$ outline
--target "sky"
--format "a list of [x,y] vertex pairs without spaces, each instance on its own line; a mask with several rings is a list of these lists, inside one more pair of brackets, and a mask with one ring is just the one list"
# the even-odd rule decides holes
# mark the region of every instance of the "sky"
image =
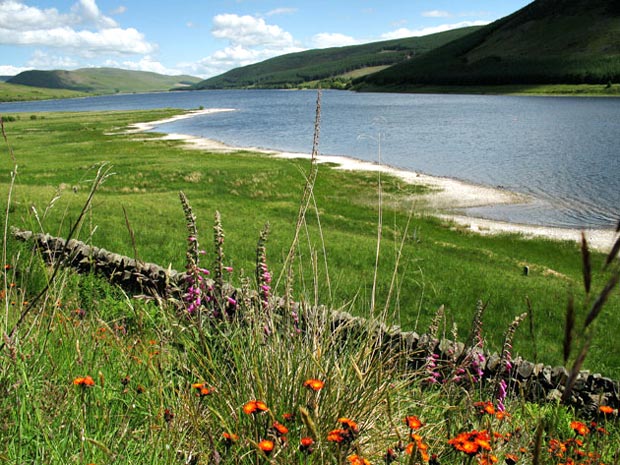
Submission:
[[259,62],[278,55],[310,49],[358,44],[404,37],[419,36],[465,26],[487,24],[527,5],[530,0],[202,0],[0,0],[0,75],[14,75],[29,69],[75,69],[87,67],[112,67],[173,75],[187,74],[203,78],[211,77],[237,67]]

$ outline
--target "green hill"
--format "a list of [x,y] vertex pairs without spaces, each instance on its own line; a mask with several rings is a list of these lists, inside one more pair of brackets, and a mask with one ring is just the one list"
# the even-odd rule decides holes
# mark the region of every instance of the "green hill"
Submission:
[[429,52],[419,58],[355,80],[356,88],[363,90],[367,89],[406,90],[408,86],[423,85],[481,85],[514,84],[597,84],[620,81],[620,3],[615,0],[537,0],[518,11],[457,40]]
[[223,74],[203,81],[195,85],[195,89],[248,88],[274,88],[297,87],[319,81],[329,80],[323,83],[324,87],[346,86],[353,78],[376,71],[410,59],[415,59],[428,51],[464,36],[480,28],[478,27],[467,27],[425,36],[391,40],[360,45],[312,50],[279,56],[262,62],[234,69]]
[[61,70],[47,71],[34,70],[21,73],[7,81],[11,84],[52,89],[62,89],[101,94],[125,92],[146,92],[163,91],[191,86],[201,79],[190,76],[168,76],[150,72],[134,71],[111,68],[85,68],[72,71],[65,71]]

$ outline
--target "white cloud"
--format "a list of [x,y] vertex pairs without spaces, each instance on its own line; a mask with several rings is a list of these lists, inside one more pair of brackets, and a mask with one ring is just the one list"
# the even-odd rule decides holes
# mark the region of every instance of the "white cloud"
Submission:
[[233,68],[244,66],[262,61],[276,56],[305,50],[293,38],[291,34],[276,25],[269,24],[262,18],[247,15],[243,16],[232,14],[220,14],[213,18],[212,36],[228,42],[227,46],[194,63],[181,63],[176,65],[186,73],[204,77],[211,77],[225,72]]
[[425,17],[440,18],[445,17],[449,17],[453,16],[452,14],[446,11],[440,10],[433,10],[429,11],[426,11],[422,12],[422,16]]
[[297,12],[299,10],[296,8],[277,8],[265,13],[265,16],[270,16],[288,14],[292,14]]
[[33,68],[23,67],[17,67],[10,65],[0,65],[0,75],[3,76],[13,76],[25,71],[32,69]]
[[110,14],[113,15],[119,15],[123,14],[127,11],[127,7],[123,5],[121,5],[111,11]]
[[315,35],[312,39],[312,43],[315,48],[325,48],[345,46],[351,45],[355,45],[361,43],[360,41],[350,36],[345,35],[340,33],[320,33]]
[[255,17],[248,15],[241,16],[233,14],[220,14],[213,17],[213,26],[212,33],[214,37],[227,40],[232,44],[252,47],[267,46],[280,46],[284,47],[292,45],[294,41],[292,35],[276,25],[270,25],[266,23],[264,19]]
[[28,69],[65,69],[74,68],[78,66],[77,62],[71,58],[64,56],[50,55],[40,50],[36,50],[27,63]]
[[480,26],[489,24],[489,21],[475,20],[477,21],[464,21],[457,23],[440,25],[418,29],[401,28],[381,35],[381,40],[386,40],[410,37],[417,37],[464,27],[473,26]]
[[99,53],[120,54],[150,54],[157,48],[147,41],[142,33],[133,28],[120,28],[114,20],[102,14],[94,0],[80,0],[74,4],[69,13],[60,13],[56,8],[42,9],[29,6],[17,0],[0,0],[0,44],[59,48],[83,56],[90,57]]
[[145,56],[138,61],[134,61],[126,60],[121,62],[114,60],[107,60],[104,62],[104,66],[109,67],[119,68],[137,71],[142,71],[153,72],[166,75],[177,75],[183,73],[177,69],[172,69],[168,68],[164,65],[150,56]]

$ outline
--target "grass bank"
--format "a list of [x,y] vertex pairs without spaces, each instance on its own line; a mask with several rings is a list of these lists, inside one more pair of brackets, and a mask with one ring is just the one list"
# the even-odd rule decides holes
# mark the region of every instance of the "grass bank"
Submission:
[[[65,236],[85,201],[97,165],[105,160],[115,172],[101,187],[78,237],[116,252],[182,270],[185,262],[185,226],[177,192],[182,189],[193,204],[203,244],[210,241],[214,211],[220,211],[226,236],[226,264],[234,269],[230,277],[237,286],[253,274],[256,243],[264,223],[271,223],[267,252],[270,266],[278,278],[292,239],[308,161],[284,160],[246,151],[220,155],[186,150],[179,142],[159,140],[155,134],[124,135],[123,131],[130,123],[164,118],[179,113],[173,109],[152,111],[41,114],[4,124],[18,167],[11,205],[11,225]],[[372,302],[377,234],[377,174],[343,172],[321,165],[313,195],[319,215],[309,216],[296,260],[296,299],[303,302],[318,303],[368,316],[370,307],[384,311],[405,329],[426,329],[438,307],[444,305],[449,319],[442,331],[449,334],[454,324],[461,336],[466,335],[479,300],[488,305],[483,322],[490,347],[500,349],[505,329],[517,314],[530,310],[532,327],[517,333],[514,350],[530,359],[551,364],[561,364],[566,302],[574,294],[578,318],[584,319],[590,304],[582,294],[581,256],[576,244],[522,239],[515,235],[480,237],[455,228],[426,214],[416,195],[422,188],[405,184],[393,178],[383,177],[383,227],[374,306]],[[599,316],[586,366],[616,378],[620,377],[620,357],[616,340],[606,337],[605,328],[616,327],[620,322],[618,293],[612,294],[608,309]],[[7,193],[12,165],[8,156],[4,157],[0,182]],[[596,272],[592,288],[601,289],[608,276]],[[593,269],[600,270],[604,256],[592,254]],[[275,287],[275,292],[283,290],[283,279]],[[523,275],[523,266],[529,266],[529,276]]]
[[0,82],[0,102],[10,102],[23,101],[40,100],[55,99],[72,98],[88,96],[87,93],[63,89],[54,89],[40,88]]

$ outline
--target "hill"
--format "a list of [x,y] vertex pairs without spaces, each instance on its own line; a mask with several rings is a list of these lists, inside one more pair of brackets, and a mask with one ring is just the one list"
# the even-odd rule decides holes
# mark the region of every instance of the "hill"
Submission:
[[360,45],[311,50],[279,56],[262,62],[234,69],[215,77],[202,81],[194,86],[195,89],[247,88],[274,88],[297,87],[323,81],[323,87],[344,87],[355,77],[371,73],[410,59],[414,59],[431,50],[468,34],[480,28],[478,27],[467,27],[425,36],[377,42]]
[[65,98],[71,98],[88,96],[89,94],[77,91],[64,89],[53,89],[19,85],[17,84],[11,84],[4,82],[0,82],[0,102],[13,102],[22,101],[41,100]]
[[151,72],[135,71],[110,68],[85,68],[72,71],[65,71],[61,70],[47,71],[34,70],[23,72],[11,78],[7,82],[11,84],[52,89],[62,89],[101,94],[136,92],[146,92],[163,91],[191,86],[201,79],[190,76],[167,76]]
[[603,84],[620,81],[620,4],[614,0],[537,0],[520,10],[411,61],[397,65],[369,76],[358,78],[355,82],[356,89],[391,90],[405,90],[408,86],[423,85],[569,84]]

